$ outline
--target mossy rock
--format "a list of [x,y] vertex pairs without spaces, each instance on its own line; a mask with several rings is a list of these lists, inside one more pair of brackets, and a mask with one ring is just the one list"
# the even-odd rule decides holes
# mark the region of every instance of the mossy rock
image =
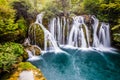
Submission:
[[38,69],[29,62],[22,62],[18,64],[18,70],[27,70]]
[[32,45],[36,44],[37,45],[42,49],[44,49],[44,32],[40,26],[36,24],[32,25],[29,29],[29,33],[28,34],[31,42],[29,43]]
[[24,49],[24,54],[22,54],[22,59],[23,57],[22,61],[26,61],[28,58],[28,54]]
[[34,80],[46,80],[41,71],[34,66],[29,62],[22,62],[18,64],[18,68],[11,74],[6,75],[2,78],[0,79],[3,80],[18,80],[19,77],[21,72],[24,71],[32,71],[34,76]]

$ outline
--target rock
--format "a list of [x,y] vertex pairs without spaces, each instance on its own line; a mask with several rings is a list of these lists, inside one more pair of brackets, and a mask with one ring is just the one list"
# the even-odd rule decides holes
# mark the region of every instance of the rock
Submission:
[[91,24],[91,15],[83,15],[83,16],[85,19],[85,23],[87,24]]
[[23,46],[25,47],[30,46],[30,42],[29,38],[26,38],[24,41]]
[[38,46],[34,45],[33,46],[35,51],[35,55],[40,55],[41,54],[41,50]]
[[43,75],[41,71],[34,66],[29,62],[22,62],[18,64],[18,68],[17,68],[15,72],[14,70],[14,73],[10,75],[9,79],[4,79],[7,80],[46,80],[46,79]]
[[41,49],[36,45],[31,45],[29,40],[30,39],[26,38],[23,44],[24,47],[26,52],[28,53],[29,50],[32,54],[33,55],[37,55],[37,56],[41,54]]
[[20,74],[20,75],[18,80],[34,80],[34,78],[33,71],[22,71]]
[[25,48],[26,52],[27,50],[31,51],[33,55],[37,55],[37,56],[41,54],[41,49],[36,45],[31,45]]

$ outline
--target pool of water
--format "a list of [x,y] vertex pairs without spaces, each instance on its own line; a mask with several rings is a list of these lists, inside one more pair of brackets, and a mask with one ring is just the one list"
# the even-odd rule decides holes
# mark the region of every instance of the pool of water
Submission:
[[105,52],[93,50],[87,50],[69,49],[62,49],[67,53],[62,52],[58,54],[57,54],[54,52],[48,52],[43,55],[41,55],[39,60],[32,61],[30,62],[36,66],[36,67],[40,68],[47,80],[120,80],[120,52]]

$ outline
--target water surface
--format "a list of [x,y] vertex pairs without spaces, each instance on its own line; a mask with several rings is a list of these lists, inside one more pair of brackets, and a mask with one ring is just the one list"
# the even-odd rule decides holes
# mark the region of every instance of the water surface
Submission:
[[86,50],[70,49],[62,49],[68,53],[69,54],[66,54],[63,52],[59,54],[55,54],[55,52],[48,52],[41,56],[40,55],[41,59],[40,60],[32,61],[31,60],[32,64],[33,64],[39,68],[40,68],[44,75],[47,79],[48,80],[120,80],[120,52],[105,52],[93,50],[85,51]]

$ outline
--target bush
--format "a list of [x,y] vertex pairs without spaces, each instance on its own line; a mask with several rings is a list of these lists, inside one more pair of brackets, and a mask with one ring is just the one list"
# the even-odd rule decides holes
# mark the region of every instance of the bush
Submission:
[[[0,42],[11,41],[19,40],[20,39],[24,37],[25,37],[26,33],[25,30],[26,32],[26,25],[24,24],[26,24],[24,19],[22,18],[21,18],[16,21],[15,22],[16,18],[15,15],[16,17],[16,11],[13,9],[12,8],[10,5],[9,6],[7,1],[6,4],[2,4],[2,2],[0,2]],[[7,0],[3,0],[1,1],[5,1]]]
[[3,72],[4,71],[10,72],[8,71],[13,68],[12,64],[13,65],[18,62],[19,62],[20,59],[18,58],[24,54],[24,47],[23,49],[22,45],[15,43],[9,42],[7,43],[6,43],[2,45],[0,45],[0,68]]

